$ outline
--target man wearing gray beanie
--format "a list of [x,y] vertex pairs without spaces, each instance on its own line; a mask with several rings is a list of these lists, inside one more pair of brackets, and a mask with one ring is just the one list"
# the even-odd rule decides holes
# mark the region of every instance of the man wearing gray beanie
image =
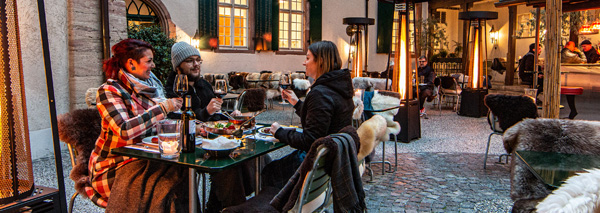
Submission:
[[[201,65],[203,61],[198,50],[189,44],[182,41],[174,44],[171,49],[171,58],[174,71],[169,74],[165,88],[168,97],[179,97],[174,91],[174,87],[175,79],[177,74],[183,74],[187,75],[189,85],[187,95],[191,95],[192,107],[198,120],[204,121],[215,120],[222,120],[227,118],[219,114],[214,113],[220,110],[223,102],[223,100],[215,97],[212,85],[201,77]],[[231,114],[239,114],[239,112],[235,112]]]

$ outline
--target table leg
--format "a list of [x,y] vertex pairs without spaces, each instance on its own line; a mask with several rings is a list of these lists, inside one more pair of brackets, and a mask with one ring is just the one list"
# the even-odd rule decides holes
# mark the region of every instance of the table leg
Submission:
[[256,165],[255,174],[255,196],[257,196],[258,195],[261,188],[261,174],[260,176],[261,160],[262,156],[255,158],[255,167]]
[[575,95],[566,95],[567,100],[568,104],[569,107],[571,111],[569,115],[569,119],[574,119],[577,114],[578,114],[577,110],[575,106],[575,100],[574,102]]
[[195,169],[191,168],[188,169],[189,175],[189,212],[192,213],[196,213],[197,211],[197,199],[198,201],[197,194],[197,190],[196,173]]

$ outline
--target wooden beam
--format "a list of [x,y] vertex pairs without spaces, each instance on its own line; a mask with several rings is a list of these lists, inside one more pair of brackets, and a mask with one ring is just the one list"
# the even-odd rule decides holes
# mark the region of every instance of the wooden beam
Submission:
[[552,118],[557,119],[559,115],[560,93],[560,55],[556,48],[559,46],[561,35],[562,2],[559,0],[546,0],[546,22],[545,24],[547,32],[545,42],[546,51],[544,51],[546,55],[544,75],[544,99],[543,104],[542,117],[547,118]]
[[[468,46],[468,40],[469,34],[468,36],[470,26],[468,26],[470,21],[466,20],[462,20],[463,24],[463,29],[462,58],[462,65],[463,69],[461,73],[466,74],[468,73],[467,67],[468,63],[468,55],[469,51]],[[470,7],[471,6],[467,3],[463,4],[461,4],[461,11],[464,12],[468,12]]]
[[509,28],[508,45],[507,62],[505,80],[505,85],[513,85],[514,83],[515,66],[516,46],[516,38],[515,34],[516,30],[517,8],[517,6],[509,6]]
[[481,1],[483,0],[430,0],[428,3],[430,8],[432,9],[445,8],[453,6],[467,4],[471,4],[472,6],[472,3]]
[[575,4],[563,4],[562,10],[563,14],[565,12],[572,12],[585,10],[589,10],[600,9],[600,1],[593,1],[589,2],[583,2]]

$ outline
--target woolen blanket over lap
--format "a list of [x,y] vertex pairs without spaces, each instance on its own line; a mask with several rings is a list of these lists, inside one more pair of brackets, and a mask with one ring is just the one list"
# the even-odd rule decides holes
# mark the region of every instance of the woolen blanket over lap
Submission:
[[115,181],[111,189],[111,193],[107,205],[106,212],[188,212],[188,173],[186,168],[160,163],[152,162],[145,160],[136,160],[116,170],[116,174]]
[[329,152],[326,157],[327,164],[325,168],[327,173],[331,178],[333,193],[334,212],[361,212],[365,210],[366,206],[364,201],[365,195],[360,174],[358,170],[357,151],[360,145],[358,136],[355,129],[351,126],[343,129],[339,132],[348,133],[346,136],[339,135],[323,137],[315,141],[302,164],[283,189],[271,200],[271,205],[279,211],[286,212],[293,208],[301,190],[305,175],[310,171],[316,157],[317,149],[321,144],[329,148]]

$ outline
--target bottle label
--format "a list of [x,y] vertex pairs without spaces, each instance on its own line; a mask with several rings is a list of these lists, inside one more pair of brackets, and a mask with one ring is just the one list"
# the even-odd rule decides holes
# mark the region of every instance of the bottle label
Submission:
[[190,120],[189,123],[189,134],[195,134],[196,132],[196,124],[194,120]]

